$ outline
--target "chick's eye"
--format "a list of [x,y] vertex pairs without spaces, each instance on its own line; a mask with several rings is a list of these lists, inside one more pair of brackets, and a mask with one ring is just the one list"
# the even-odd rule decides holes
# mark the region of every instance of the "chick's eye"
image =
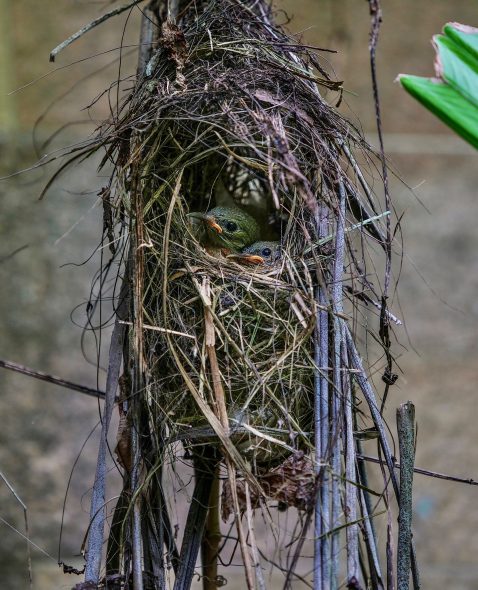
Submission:
[[262,251],[262,255],[265,257],[269,257],[272,253],[271,249],[269,248],[264,248]]
[[229,232],[234,232],[236,231],[238,227],[236,223],[232,221],[228,221],[226,224],[226,230]]

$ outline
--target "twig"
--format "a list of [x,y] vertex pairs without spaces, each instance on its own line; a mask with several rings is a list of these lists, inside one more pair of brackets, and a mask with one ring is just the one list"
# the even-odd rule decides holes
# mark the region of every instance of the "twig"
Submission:
[[393,574],[393,565],[394,567],[393,558],[394,553],[393,532],[392,516],[389,501],[389,492],[387,486],[384,491],[384,501],[387,512],[387,524],[386,549],[387,577],[387,590],[395,590],[395,580]]
[[[354,375],[360,388],[369,407],[375,426],[379,432],[379,436],[380,444],[384,454],[386,463],[396,498],[399,502],[399,487],[396,475],[394,471],[394,463],[390,447],[385,430],[382,416],[379,410],[376,399],[365,372],[359,355],[349,329],[345,322],[341,322],[345,331],[348,351],[352,367],[360,371]],[[414,585],[417,590],[420,586],[418,567],[414,545],[412,540],[411,556],[412,560],[412,572],[414,580]]]
[[[147,325],[149,324],[143,324],[143,329],[148,330],[161,332],[181,336],[186,338],[195,339],[195,337],[191,335],[186,333],[168,329],[157,326]],[[121,322],[127,325],[132,325],[132,322],[128,322],[124,321],[126,322]]]
[[[385,155],[382,128],[380,103],[377,78],[376,65],[376,50],[382,17],[380,4],[380,0],[369,0],[370,13],[372,17],[372,26],[370,34],[370,41],[369,45],[372,85],[374,99],[377,129],[380,147],[380,156],[382,167],[385,203],[386,210],[390,210],[391,206],[391,200],[389,191],[388,176],[388,170]],[[386,261],[385,278],[383,294],[384,298],[387,299],[390,284],[391,272],[391,226],[390,217],[386,218]]]
[[19,496],[14,488],[10,483],[4,474],[0,470],[0,477],[13,495],[17,501],[21,506],[23,511],[25,528],[25,538],[27,542],[27,559],[29,579],[29,584],[30,588],[33,588],[33,582],[31,562],[30,540],[28,518],[28,510],[26,505]]
[[5,262],[12,258],[17,254],[29,248],[29,244],[26,244],[22,246],[17,248],[8,254],[1,257],[0,258],[0,264]]
[[362,392],[369,407],[375,426],[379,433],[379,438],[385,457],[385,462],[388,468],[393,487],[397,498],[399,497],[399,488],[397,479],[394,470],[394,465],[391,450],[384,427],[384,423],[373,391],[368,380],[359,354],[357,350],[348,326],[344,322],[342,323],[346,338],[349,357],[352,368],[358,371],[354,376]]
[[400,454],[400,498],[398,524],[397,569],[397,590],[409,590],[409,585],[411,558],[410,552],[412,535],[412,495],[415,449],[414,431],[415,411],[414,405],[409,401],[400,406],[397,410],[397,426]]
[[49,61],[54,62],[56,57],[60,52],[82,36],[94,28],[112,17],[117,16],[134,6],[145,0],[135,0],[125,5],[121,6],[110,11],[87,24],[61,43],[50,52]]
[[67,388],[74,391],[77,391],[96,398],[105,398],[105,392],[69,381],[62,378],[38,371],[11,361],[0,359],[0,367],[20,373],[40,380],[52,383],[59,386]]
[[[380,0],[369,0],[369,5],[372,22],[369,47],[372,85],[375,108],[377,131],[379,140],[385,203],[386,210],[391,210],[391,202],[388,179],[388,171],[384,148],[379,94],[376,67],[376,50],[382,17]],[[383,378],[385,385],[381,406],[382,413],[387,399],[390,386],[395,382],[396,378],[392,371],[393,367],[393,360],[390,350],[391,344],[389,330],[389,320],[387,314],[387,303],[391,281],[392,249],[391,219],[386,217],[385,263],[384,282],[380,320],[380,328],[379,333],[387,360],[387,364]]]
[[[215,348],[215,333],[213,320],[210,311],[209,306],[204,305],[205,329],[205,342],[211,373],[212,382],[215,400],[216,414],[227,436],[229,436],[229,421],[226,404],[225,395]],[[244,531],[242,525],[237,491],[236,474],[236,468],[230,457],[226,455],[225,460],[227,469],[235,515],[236,527],[238,534],[248,590],[254,590],[255,586],[251,561]],[[209,282],[206,278],[203,285],[205,298],[209,300],[211,295]]]
[[[365,218],[361,221],[350,226],[344,229],[346,233],[350,232],[373,223],[373,222],[382,218],[390,215],[390,211],[385,211],[382,213],[378,214],[371,217]],[[329,242],[336,237],[336,233],[334,232],[320,239],[314,244],[305,248],[304,250],[304,254],[308,253],[318,246],[321,246]]]
[[[360,499],[363,516],[368,515],[368,519],[365,521],[364,540],[366,545],[369,558],[369,562],[371,578],[371,586],[373,590],[383,590],[383,581],[379,559],[377,545],[378,545],[377,536],[373,520],[371,516],[373,512],[371,497],[367,471],[364,461],[360,459],[362,450],[362,441],[356,438],[357,466],[357,476],[358,480],[361,485],[360,492]],[[357,415],[353,414],[353,421],[354,430],[357,430]],[[354,395],[352,395],[352,400],[355,406],[356,399]]]
[[[474,486],[478,486],[478,481],[472,478],[463,478],[449,475],[420,468],[414,467],[414,473],[443,480],[455,482],[459,483],[463,483]],[[358,455],[358,458],[373,463],[380,464],[384,462],[378,458],[365,455]],[[396,461],[394,463],[395,468],[400,469],[400,463]]]
[[[214,473],[214,479],[208,504],[208,520],[205,535],[202,541],[203,551],[203,562],[204,590],[217,590],[217,566],[221,537],[219,517],[219,505],[220,497],[219,472],[217,468]],[[204,305],[205,346],[209,361],[212,382],[215,399],[215,406],[216,414],[226,433],[229,433],[229,423],[225,398],[215,347],[215,330],[212,316],[208,307]],[[210,298],[210,286],[208,278],[204,278],[203,286],[206,297]],[[228,472],[230,468],[228,463]]]
[[228,474],[232,498],[232,502],[234,507],[234,513],[241,551],[245,573],[246,582],[248,590],[254,590],[255,588],[254,579],[251,560],[248,549],[246,535],[245,535],[241,520],[237,490],[236,470],[230,458],[226,457],[226,465],[228,469]]
[[252,504],[251,501],[249,485],[245,481],[246,510],[247,521],[252,555],[254,562],[254,567],[256,575],[256,583],[259,590],[266,590],[265,582],[260,561],[260,556],[258,551],[256,538],[255,534]]
[[372,581],[372,587],[375,590],[384,590],[383,581],[381,572],[380,563],[375,532],[373,525],[373,516],[370,509],[364,489],[361,487],[359,492],[360,496],[362,512],[364,520],[364,536],[367,549],[368,558],[370,565]]

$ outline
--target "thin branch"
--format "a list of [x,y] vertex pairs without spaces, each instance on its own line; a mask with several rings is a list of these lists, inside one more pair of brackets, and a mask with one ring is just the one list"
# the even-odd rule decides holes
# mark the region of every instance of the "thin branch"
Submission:
[[29,578],[29,583],[31,589],[33,587],[33,583],[31,562],[30,541],[29,529],[28,518],[28,510],[26,504],[22,500],[12,485],[8,480],[4,474],[0,470],[0,477],[11,492],[17,501],[21,506],[23,511],[25,527],[25,538],[27,542],[27,559]]
[[139,474],[141,458],[139,439],[139,434],[137,428],[133,427],[131,432],[133,467],[131,471],[131,492],[134,497],[133,514],[132,538],[133,568],[133,586],[134,590],[143,590],[143,575],[142,560],[143,552],[141,530],[142,519],[141,518],[141,497],[138,492],[139,486]]
[[17,248],[8,254],[4,256],[0,257],[0,263],[3,263],[12,258],[17,254],[23,251],[24,250],[29,248],[29,244],[26,244],[22,246]]
[[[369,5],[372,22],[369,47],[373,94],[375,107],[376,121],[380,150],[380,157],[382,168],[382,175],[384,190],[385,206],[386,210],[391,210],[391,202],[388,179],[388,171],[384,148],[381,117],[380,102],[378,87],[376,67],[376,50],[382,18],[380,0],[369,0]],[[390,288],[392,257],[392,238],[390,217],[386,218],[385,262],[384,283],[380,319],[380,328],[379,333],[387,360],[387,365],[383,377],[385,384],[380,411],[383,412],[390,387],[395,382],[397,377],[393,373],[393,360],[390,350],[391,345],[389,329],[389,320],[387,314],[387,302]]]
[[61,43],[50,52],[49,61],[54,62],[56,57],[60,52],[82,36],[94,28],[112,17],[117,16],[136,5],[144,1],[145,0],[135,0],[125,5],[121,6],[110,11],[87,24]]
[[[384,188],[385,204],[386,211],[391,209],[391,201],[388,180],[388,170],[385,156],[381,117],[380,103],[377,78],[376,65],[376,50],[382,17],[380,4],[380,0],[369,0],[370,13],[372,17],[372,26],[370,34],[370,44],[369,44],[372,85],[374,99],[377,129],[380,148],[380,156],[382,167],[382,176]],[[383,297],[387,299],[390,284],[391,272],[391,226],[390,217],[386,218],[386,260],[385,279]]]
[[[478,486],[478,481],[472,478],[463,478],[449,475],[420,468],[414,467],[414,473],[415,473],[429,477],[440,479],[453,482],[462,483],[474,486]],[[365,455],[358,455],[357,458],[359,459],[377,464],[383,464],[384,462],[378,458]],[[394,467],[398,469],[400,468],[400,463],[396,461],[394,463]]]
[[367,548],[367,552],[370,565],[372,583],[372,587],[375,590],[383,590],[383,580],[380,566],[380,562],[376,536],[373,524],[373,513],[371,512],[365,491],[362,486],[359,491],[361,503],[362,512],[364,520],[364,526],[363,530],[365,543]]
[[10,370],[44,381],[75,391],[97,398],[104,398],[106,392],[78,384],[53,375],[38,371],[11,361],[0,359],[0,367]]
[[252,504],[251,501],[249,485],[245,481],[246,508],[246,512],[252,556],[254,563],[254,567],[256,575],[256,582],[258,590],[266,590],[265,582],[260,561],[260,556],[257,545],[255,533]]
[[[398,502],[400,497],[398,481],[394,469],[394,462],[384,426],[383,418],[379,409],[374,392],[367,378],[361,359],[354,342],[348,326],[342,322],[346,337],[348,352],[350,356],[351,366],[359,371],[354,376],[360,388],[369,407],[372,418],[376,427],[379,432],[379,438],[394,491],[396,497]],[[412,567],[412,571],[415,589],[420,588],[419,574],[415,548],[412,540]]]

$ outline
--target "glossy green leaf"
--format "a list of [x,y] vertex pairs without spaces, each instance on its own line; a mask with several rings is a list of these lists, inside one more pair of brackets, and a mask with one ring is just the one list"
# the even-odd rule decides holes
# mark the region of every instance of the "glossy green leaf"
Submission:
[[466,98],[478,107],[478,61],[474,56],[458,45],[451,39],[442,35],[438,35],[434,37],[434,41],[438,56],[437,67],[437,74]]
[[412,95],[456,132],[476,148],[478,148],[478,108],[452,87],[441,81],[414,76],[402,75],[400,81],[403,87]]
[[402,85],[407,91],[461,136],[478,149],[478,29],[457,23],[448,23],[443,30],[443,34],[435,36],[433,40],[437,55],[435,63],[436,78],[425,78],[401,74],[399,78]]
[[460,46],[472,55],[478,61],[478,29],[457,23],[447,23],[444,27],[443,31],[446,36],[453,40],[456,44]]

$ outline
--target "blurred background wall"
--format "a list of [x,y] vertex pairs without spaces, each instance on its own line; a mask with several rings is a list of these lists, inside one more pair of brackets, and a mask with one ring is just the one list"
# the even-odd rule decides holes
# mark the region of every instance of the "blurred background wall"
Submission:
[[[477,154],[403,92],[394,80],[399,72],[432,76],[433,51],[429,39],[449,20],[478,26],[477,6],[465,0],[383,1],[383,22],[378,49],[378,69],[386,147],[394,173],[391,192],[398,214],[403,214],[404,255],[398,292],[394,296],[394,312],[405,320],[405,327],[397,331],[395,350],[402,373],[388,400],[389,423],[393,426],[396,406],[410,398],[416,405],[418,428],[417,466],[478,480],[478,453],[476,449],[476,392],[478,380],[478,253],[478,200],[476,196]],[[99,257],[88,260],[100,241],[101,211],[96,198],[102,183],[93,163],[62,176],[44,200],[38,203],[39,191],[54,168],[33,170],[0,182],[0,255],[1,307],[0,356],[92,386],[102,385],[105,372],[96,370],[96,344],[91,332],[81,341],[86,305]],[[5,176],[29,167],[43,154],[86,138],[109,113],[109,102],[104,95],[94,107],[85,110],[114,80],[134,72],[139,12],[119,17],[90,33],[59,56],[56,64],[48,64],[49,50],[84,24],[111,8],[109,3],[84,0],[0,1],[0,173]],[[28,507],[31,539],[52,557],[32,548],[35,589],[69,588],[78,580],[61,575],[56,565],[62,508],[70,473],[88,435],[99,421],[99,409],[95,400],[0,369],[0,469]],[[425,589],[438,586],[466,590],[477,589],[478,513],[476,488],[416,476],[415,493],[415,533]],[[338,54],[323,54],[347,90],[340,110],[359,124],[372,143],[376,141],[368,56],[369,17],[367,3],[348,0],[277,0],[276,5],[293,17],[288,28],[315,45],[336,49]],[[93,479],[97,439],[95,430],[76,463],[66,504],[61,557],[69,563],[81,564],[78,554],[88,520],[89,492]],[[10,527],[24,531],[22,508],[5,484],[0,483],[0,578],[7,588],[27,588],[25,541]],[[42,142],[63,126],[63,132],[47,146]],[[9,258],[10,252],[28,246]]]

